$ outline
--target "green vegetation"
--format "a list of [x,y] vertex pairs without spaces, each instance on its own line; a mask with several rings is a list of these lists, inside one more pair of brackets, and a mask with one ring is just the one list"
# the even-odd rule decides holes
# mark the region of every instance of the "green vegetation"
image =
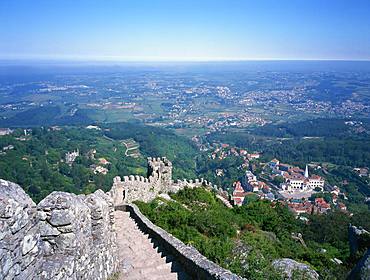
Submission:
[[69,110],[75,110],[74,114],[66,114],[61,106],[47,106],[43,107],[32,108],[18,113],[16,115],[6,119],[0,119],[0,127],[28,127],[35,126],[66,125],[82,125],[91,123],[92,121],[87,115],[87,110],[74,108],[70,108]]
[[165,156],[172,162],[174,167],[173,174],[174,179],[188,178],[192,179],[196,177],[194,159],[197,154],[197,149],[189,139],[179,136],[168,130],[149,126],[144,126],[138,123],[124,123],[119,124],[110,124],[103,127],[110,129],[104,132],[107,137],[116,140],[121,140],[129,138],[132,138],[140,144],[140,149],[145,156],[158,157]]
[[[199,177],[203,177],[210,181],[214,184],[216,184],[220,186],[231,187],[234,182],[244,175],[245,171],[242,169],[240,167],[243,161],[240,157],[230,156],[222,160],[214,159],[210,159],[207,154],[199,154],[196,160],[196,169]],[[215,172],[218,169],[222,169],[224,172],[223,176],[217,176]]]
[[306,139],[308,138],[293,138],[281,139],[273,137],[262,136],[258,136],[245,132],[235,132],[226,134],[220,133],[211,134],[207,139],[211,142],[219,142],[226,143],[251,150],[263,152],[263,159],[279,158],[283,162],[289,163],[295,165],[302,163],[314,161],[315,162],[329,162],[336,165],[357,166],[370,166],[370,141],[369,137],[353,137],[349,136],[341,138],[334,137]]
[[[219,132],[211,134],[206,138],[208,142],[227,143],[234,146],[252,151],[258,151],[262,153],[261,162],[267,162],[273,158],[277,158],[282,162],[303,168],[306,163],[318,163],[325,167],[325,171],[314,171],[319,175],[323,176],[331,186],[337,185],[345,192],[349,199],[346,203],[350,211],[363,211],[369,207],[364,203],[365,197],[370,196],[369,179],[361,178],[353,172],[353,167],[366,167],[370,166],[370,137],[364,132],[359,132],[353,131],[359,127],[346,125],[343,120],[333,119],[319,119],[317,120],[306,121],[293,124],[287,123],[276,125],[268,125],[253,130],[241,132],[231,132],[225,133]],[[234,174],[239,172],[239,176],[232,178],[235,180],[242,175],[237,165],[228,169],[228,173]],[[209,161],[204,163],[202,170],[206,170],[212,168],[211,162]],[[368,128],[369,122],[365,120],[361,120],[361,126]],[[227,175],[222,179],[224,183],[230,180]],[[255,174],[259,174],[258,167],[257,170],[253,170]],[[218,180],[215,175],[213,180]],[[252,169],[255,165],[251,163]],[[276,180],[275,184],[280,183]]]
[[[348,124],[345,124],[346,120],[342,119],[334,119],[327,118],[323,119],[316,119],[303,121],[295,123],[269,124],[265,126],[257,128],[253,130],[253,134],[265,136],[271,136],[280,138],[293,137],[335,137],[352,136],[353,132],[356,130],[356,126],[352,126]],[[362,125],[358,124],[358,126],[363,126],[366,128],[370,128],[370,121],[367,119],[362,119],[357,121],[362,123]],[[357,133],[360,135],[363,133]]]
[[[216,198],[215,194],[202,188],[196,189],[185,189],[171,196],[174,201],[168,201],[159,198],[149,203],[135,202],[144,214],[153,222],[171,233],[182,241],[195,247],[208,258],[226,268],[249,279],[279,279],[278,274],[273,272],[271,263],[274,259],[286,257],[306,263],[319,272],[323,279],[343,279],[355,260],[349,259],[349,250],[347,228],[349,223],[363,226],[370,230],[370,226],[365,216],[356,215],[352,217],[342,213],[334,212],[327,215],[314,215],[310,217],[311,222],[306,224],[295,218],[288,208],[278,203],[272,204],[266,201],[253,201],[239,208],[228,209]],[[302,233],[305,245],[292,238],[292,233]],[[337,258],[343,261],[344,265],[336,265],[331,259]]]
[[[347,207],[355,215],[351,216],[339,212],[309,216],[309,224],[297,219],[280,203],[272,204],[266,201],[258,201],[254,194],[246,198],[247,204],[239,208],[228,209],[216,198],[215,194],[204,189],[187,189],[172,195],[173,201],[167,201],[159,198],[150,203],[137,203],[142,211],[154,222],[186,243],[192,245],[211,260],[249,279],[280,279],[279,273],[274,271],[270,263],[276,259],[285,257],[306,263],[319,272],[323,279],[342,279],[360,256],[363,250],[354,258],[350,258],[349,253],[347,228],[349,223],[370,229],[369,209],[363,198],[370,195],[368,179],[361,178],[352,171],[353,166],[369,166],[370,144],[368,137],[356,134],[352,136],[338,128],[335,137],[329,134],[323,138],[305,139],[297,132],[283,133],[290,139],[281,139],[267,133],[252,134],[248,132],[228,133],[214,133],[206,137],[209,143],[217,142],[226,143],[253,151],[263,151],[262,161],[277,157],[283,162],[299,165],[309,162],[327,163],[324,171],[316,171],[320,175],[324,176],[330,185],[338,185],[348,196]],[[109,191],[114,176],[134,174],[146,175],[146,157],[167,156],[174,166],[173,179],[203,177],[218,185],[229,186],[243,175],[245,169],[241,168],[243,162],[240,157],[230,155],[222,160],[209,158],[206,153],[200,153],[189,139],[160,128],[142,125],[136,122],[99,125],[101,130],[91,130],[81,127],[45,128],[35,127],[25,136],[20,128],[10,135],[0,137],[0,178],[19,183],[37,203],[52,191],[64,191],[76,193],[90,193],[99,188]],[[122,142],[128,139],[137,145],[141,157],[136,158],[124,156],[126,149]],[[111,164],[105,165],[109,174],[94,174],[91,166],[100,165],[99,158],[105,158]],[[79,149],[80,155],[71,166],[64,162],[65,153]],[[304,244],[291,237],[293,233],[302,233]],[[43,114],[34,117],[29,112],[22,117],[33,119],[43,118]],[[258,162],[250,161],[251,168],[256,167],[255,174],[259,174]],[[215,176],[216,169],[224,170],[224,176]],[[334,264],[333,257],[343,261],[342,265]],[[1,150],[11,144],[14,148]]]
[[[53,191],[64,191],[76,193],[90,193],[100,188],[107,192],[110,188],[114,177],[118,175],[122,176],[133,174],[146,175],[146,157],[167,155],[174,165],[174,178],[196,178],[192,156],[196,155],[196,150],[189,140],[162,129],[132,124],[116,124],[111,126],[106,124],[101,131],[87,129],[79,127],[71,127],[54,130],[46,128],[34,128],[27,137],[21,138],[24,130],[17,130],[14,134],[0,137],[0,149],[11,144],[15,148],[0,155],[0,178],[12,181],[21,185],[35,201],[39,201]],[[139,158],[125,157],[126,147],[119,141],[127,138],[132,138],[140,144],[140,151],[143,156]],[[103,158],[111,163],[105,166],[109,170],[107,175],[99,174],[94,174],[91,165],[99,165],[99,158]],[[80,155],[72,165],[64,163],[65,153],[79,149]],[[92,151],[96,150],[96,154],[92,158]]]
[[[32,134],[26,137],[24,142],[16,139],[22,133],[18,130],[13,136],[0,137],[0,147],[8,145],[13,145],[14,149],[1,156],[0,167],[0,177],[20,184],[31,196],[34,200],[39,201],[52,191],[66,191],[76,193],[90,193],[100,188],[106,191],[110,188],[114,176],[121,174],[127,174],[133,171],[138,171],[145,172],[145,164],[144,160],[134,160],[123,157],[124,149],[117,143],[112,142],[103,138],[99,132],[77,128],[70,128],[57,131],[51,131],[47,129],[40,128],[32,130]],[[110,170],[107,175],[99,174],[94,174],[90,168],[91,164],[96,164],[99,157],[105,158],[112,163],[106,167]],[[65,153],[72,151],[79,149],[81,156],[70,166],[64,162]],[[91,151],[96,149],[95,159],[93,159]]]

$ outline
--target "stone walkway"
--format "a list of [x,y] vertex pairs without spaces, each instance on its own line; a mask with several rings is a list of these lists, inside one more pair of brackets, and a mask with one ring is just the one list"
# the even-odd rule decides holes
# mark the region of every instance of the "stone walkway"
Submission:
[[174,280],[176,279],[187,280],[191,279],[182,270],[180,265],[175,262],[171,256],[166,256],[150,238],[139,229],[134,220],[130,218],[128,212],[119,211],[115,211],[116,226],[118,246],[121,270],[119,276],[119,280],[150,280]]

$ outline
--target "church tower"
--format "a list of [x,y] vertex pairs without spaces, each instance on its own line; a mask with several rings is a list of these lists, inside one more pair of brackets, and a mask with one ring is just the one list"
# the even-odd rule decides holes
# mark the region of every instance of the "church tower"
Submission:
[[304,172],[304,177],[307,178],[309,177],[308,166],[306,163],[305,174]]

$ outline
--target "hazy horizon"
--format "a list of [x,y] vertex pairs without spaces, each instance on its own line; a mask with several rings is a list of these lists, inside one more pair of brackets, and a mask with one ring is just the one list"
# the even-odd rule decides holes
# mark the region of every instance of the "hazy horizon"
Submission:
[[370,24],[370,2],[363,0],[347,1],[343,0],[311,1],[291,0],[231,1],[222,0],[184,1],[171,1],[167,0],[151,1],[146,0],[134,1],[120,1],[114,0],[107,2],[98,0],[64,1],[27,1],[23,0],[15,1],[5,0],[0,2],[0,59],[52,60],[145,61],[227,61],[254,60],[370,60],[370,33],[367,28]]

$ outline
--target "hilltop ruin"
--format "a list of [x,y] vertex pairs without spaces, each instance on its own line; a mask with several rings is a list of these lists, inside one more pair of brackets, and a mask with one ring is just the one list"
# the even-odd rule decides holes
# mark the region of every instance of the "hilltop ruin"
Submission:
[[62,192],[53,192],[36,205],[20,186],[14,183],[0,179],[0,279],[85,279],[104,280],[116,273],[122,272],[122,252],[126,248],[120,248],[117,236],[122,240],[121,232],[116,232],[116,228],[125,229],[126,225],[121,221],[115,220],[120,211],[130,211],[130,216],[142,231],[150,235],[154,242],[166,248],[191,279],[242,279],[208,260],[194,248],[186,245],[163,230],[154,225],[142,215],[136,206],[129,204],[135,200],[150,201],[161,193],[176,192],[185,187],[212,187],[222,193],[217,187],[202,179],[172,182],[172,163],[165,158],[148,158],[148,177],[132,176],[125,176],[122,181],[120,177],[115,178],[111,189],[107,194],[100,190],[88,195],[78,195]]

